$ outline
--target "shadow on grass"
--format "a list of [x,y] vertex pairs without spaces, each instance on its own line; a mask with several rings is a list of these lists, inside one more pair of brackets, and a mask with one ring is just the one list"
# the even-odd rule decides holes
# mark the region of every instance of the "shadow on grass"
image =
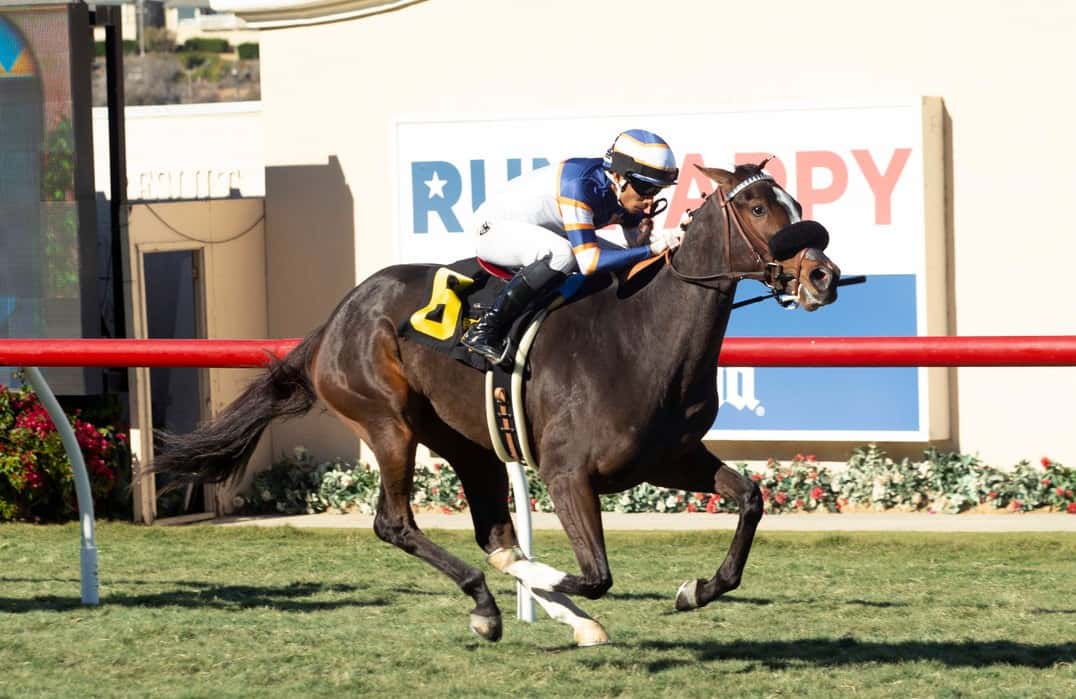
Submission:
[[[326,600],[302,599],[325,593],[353,593],[363,589],[354,585],[314,583],[293,583],[281,586],[223,585],[201,581],[156,582],[138,581],[107,581],[108,588],[120,588],[129,585],[177,586],[170,589],[152,593],[132,594],[117,589],[101,591],[101,606],[154,607],[182,607],[204,609],[238,610],[256,608],[268,608],[280,611],[306,613],[352,607],[385,606],[393,601],[382,596],[366,599]],[[19,613],[38,611],[65,611],[82,608],[81,600],[77,595],[38,595],[27,598],[0,597],[0,612]],[[0,578],[0,583],[16,581],[25,583],[68,582],[77,585],[79,580]]]
[[637,646],[647,650],[685,652],[691,656],[675,659],[661,659],[649,664],[649,669],[654,672],[709,661],[733,660],[754,662],[769,669],[782,669],[798,665],[843,666],[870,663],[896,664],[916,661],[937,662],[952,667],[981,667],[991,665],[1010,665],[1039,668],[1046,668],[1058,663],[1071,663],[1076,660],[1076,643],[1037,645],[1011,641],[915,642],[869,642],[848,638],[809,638],[795,641],[745,641],[729,642],[709,641],[689,642],[645,641]]

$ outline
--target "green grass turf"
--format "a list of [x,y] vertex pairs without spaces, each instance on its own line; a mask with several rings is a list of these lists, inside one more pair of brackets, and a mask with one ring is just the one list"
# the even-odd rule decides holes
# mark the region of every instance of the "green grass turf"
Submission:
[[[178,696],[198,697],[410,695],[443,696],[717,696],[1076,697],[1076,534],[998,534],[766,533],[757,539],[741,588],[705,609],[685,614],[672,611],[673,594],[682,580],[711,575],[727,550],[730,532],[610,532],[607,537],[615,585],[605,599],[579,603],[604,623],[616,644],[587,650],[573,647],[570,629],[541,616],[533,627],[514,619],[514,581],[489,569],[467,532],[433,531],[433,539],[484,570],[505,616],[505,635],[499,644],[483,642],[466,629],[471,602],[434,569],[379,541],[368,531],[217,527],[151,528],[104,522],[97,527],[102,605],[91,609],[79,604],[77,527],[0,525],[0,697]],[[537,532],[536,549],[543,561],[571,572],[577,568],[563,533]]]

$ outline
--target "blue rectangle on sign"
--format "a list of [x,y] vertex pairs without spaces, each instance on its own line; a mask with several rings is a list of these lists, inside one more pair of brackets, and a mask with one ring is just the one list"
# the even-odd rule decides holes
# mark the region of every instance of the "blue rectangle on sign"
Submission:
[[[920,428],[918,368],[805,368],[771,367],[749,368],[730,367],[720,369],[718,388],[722,403],[714,430],[802,431],[807,430],[851,431],[914,431]],[[786,310],[770,301],[734,310],[726,336],[730,337],[915,336],[916,332],[916,275],[871,275],[866,284],[842,288],[838,302],[812,313]],[[764,291],[760,284],[740,283],[736,300],[748,299]]]

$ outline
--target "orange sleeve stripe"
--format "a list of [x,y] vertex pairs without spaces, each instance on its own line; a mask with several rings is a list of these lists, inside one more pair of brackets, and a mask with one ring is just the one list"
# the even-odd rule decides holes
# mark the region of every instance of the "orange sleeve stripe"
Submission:
[[586,210],[587,211],[592,212],[592,208],[583,202],[565,197],[558,196],[557,199],[558,204],[562,206],[570,206]]
[[593,223],[573,223],[571,224],[565,224],[565,231],[581,230],[586,229],[594,229]]
[[578,253],[594,248],[598,248],[598,244],[595,242],[588,242],[572,247],[573,253]]
[[598,265],[600,255],[600,251],[595,244],[594,249],[584,250],[579,249],[589,247],[587,244],[574,249],[576,252],[576,259],[577,263],[585,263],[585,267],[581,267],[580,271],[585,275],[592,274],[596,269]]

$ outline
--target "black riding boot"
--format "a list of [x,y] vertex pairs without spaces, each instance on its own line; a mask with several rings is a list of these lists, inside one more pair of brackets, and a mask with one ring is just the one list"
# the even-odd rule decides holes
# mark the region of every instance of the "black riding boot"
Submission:
[[518,272],[498,295],[488,311],[462,335],[461,343],[470,350],[483,356],[496,365],[510,363],[508,355],[508,344],[505,337],[512,324],[543,292],[548,291],[562,283],[566,275],[549,267],[548,259],[541,259],[529,265]]

